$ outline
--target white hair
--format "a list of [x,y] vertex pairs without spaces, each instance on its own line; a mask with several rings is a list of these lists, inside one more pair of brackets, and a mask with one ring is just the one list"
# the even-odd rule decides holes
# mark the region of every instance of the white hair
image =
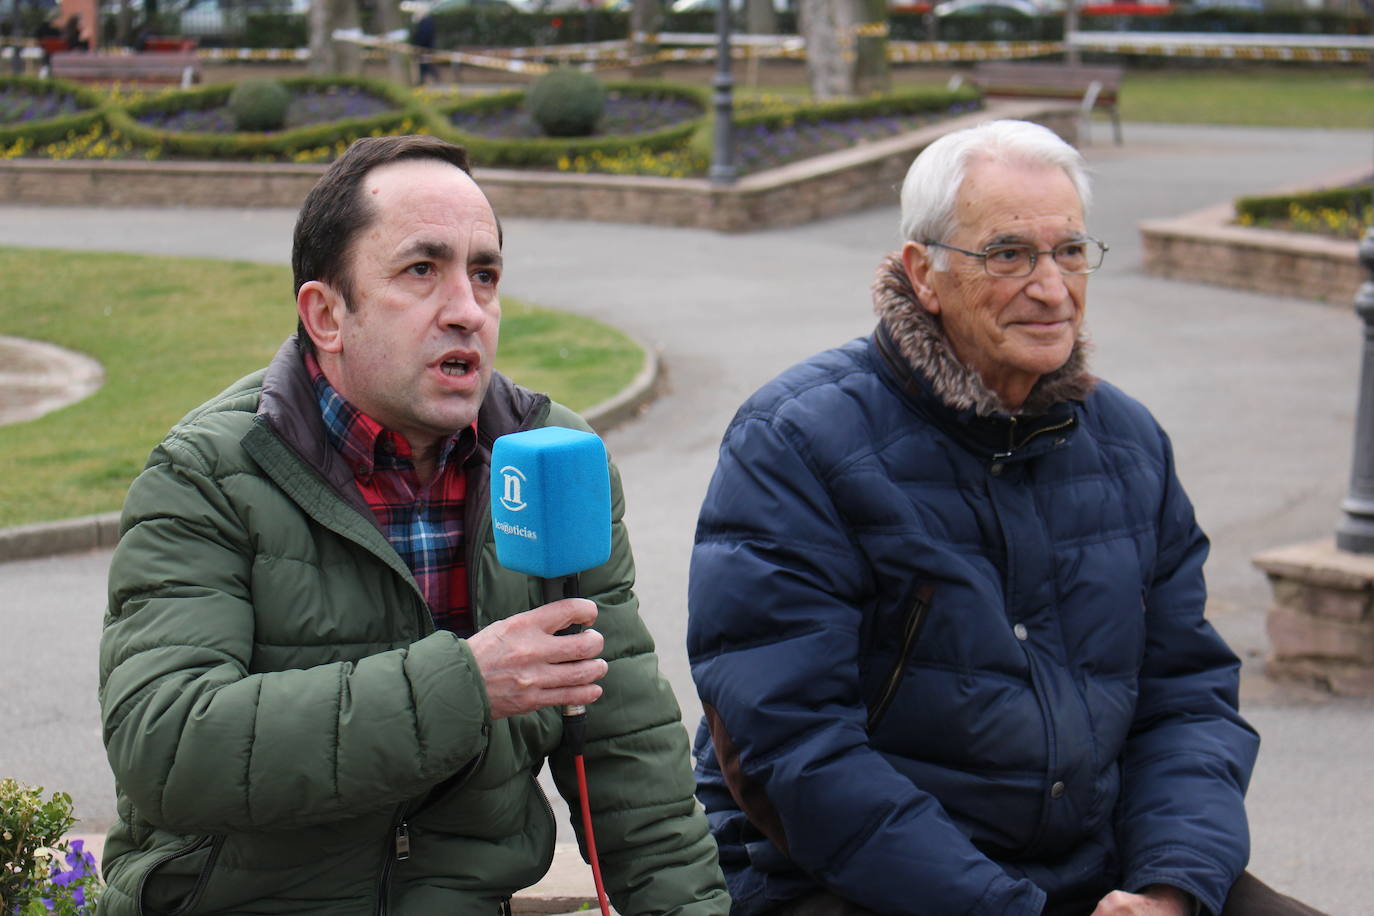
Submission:
[[[1084,159],[1078,151],[1046,127],[1028,121],[996,120],[947,134],[926,147],[917,157],[907,172],[901,191],[901,232],[904,239],[918,242],[947,240],[958,228],[955,203],[970,162],[976,159],[1061,168],[1073,184],[1085,213],[1090,205],[1091,191]],[[947,252],[937,248],[931,254],[932,266],[943,271]]]

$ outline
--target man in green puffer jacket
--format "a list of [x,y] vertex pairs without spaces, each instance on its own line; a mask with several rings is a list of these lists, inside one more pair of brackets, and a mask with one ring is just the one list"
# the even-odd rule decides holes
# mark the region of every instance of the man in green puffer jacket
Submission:
[[[100,914],[495,914],[509,911],[509,897],[544,876],[553,856],[556,824],[535,776],[547,758],[560,791],[575,806],[577,791],[558,707],[587,703],[586,758],[597,843],[610,897],[621,914],[726,914],[729,908],[713,841],[694,799],[686,734],[637,609],[619,478],[612,468],[612,558],[580,578],[586,598],[543,603],[541,581],[501,568],[494,554],[486,489],[492,441],[502,434],[549,425],[588,428],[574,413],[492,371],[500,316],[501,230],[460,149],[425,136],[360,140],[330,168],[300,210],[293,254],[299,325],[271,363],[192,412],[169,432],[129,491],[112,567],[100,665],[104,737],[118,789],[118,818],[106,845]],[[571,624],[595,625],[576,636],[553,635]]]

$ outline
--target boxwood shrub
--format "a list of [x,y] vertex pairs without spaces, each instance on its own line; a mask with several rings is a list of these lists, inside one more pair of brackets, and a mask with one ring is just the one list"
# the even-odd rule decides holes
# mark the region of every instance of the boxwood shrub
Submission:
[[397,128],[408,119],[412,124],[429,127],[432,117],[405,89],[383,80],[342,76],[336,77],[305,77],[282,79],[282,84],[291,90],[348,86],[362,89],[391,103],[395,109],[375,116],[342,119],[274,132],[253,133],[181,132],[156,128],[137,121],[140,115],[212,108],[225,104],[235,84],[216,85],[157,97],[109,112],[109,122],[138,145],[160,148],[169,155],[187,158],[236,160],[260,157],[288,157],[298,152],[364,136],[374,131],[386,132]]
[[18,76],[0,77],[0,91],[13,90],[37,96],[57,94],[71,96],[80,107],[78,111],[49,118],[9,123],[0,123],[0,145],[9,145],[20,139],[27,139],[35,145],[57,142],[72,134],[80,134],[105,118],[106,113],[99,95],[80,85],[62,80]]
[[607,92],[642,97],[674,97],[687,99],[700,107],[701,116],[659,130],[637,134],[567,138],[501,139],[481,136],[453,126],[449,118],[459,110],[477,113],[520,107],[526,94],[522,91],[503,92],[440,108],[443,123],[435,130],[436,134],[466,147],[474,162],[483,167],[552,167],[562,158],[589,155],[595,150],[612,157],[634,148],[660,152],[685,146],[708,119],[710,94],[707,88],[674,83],[627,82],[606,84]]

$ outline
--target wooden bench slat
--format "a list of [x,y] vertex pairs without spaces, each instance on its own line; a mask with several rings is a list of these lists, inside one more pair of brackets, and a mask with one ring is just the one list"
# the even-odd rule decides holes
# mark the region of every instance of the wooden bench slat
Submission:
[[62,52],[51,55],[51,72],[54,77],[74,79],[107,80],[124,80],[148,82],[174,82],[186,87],[200,79],[200,61],[194,53],[150,51],[123,55],[100,54],[89,52]]

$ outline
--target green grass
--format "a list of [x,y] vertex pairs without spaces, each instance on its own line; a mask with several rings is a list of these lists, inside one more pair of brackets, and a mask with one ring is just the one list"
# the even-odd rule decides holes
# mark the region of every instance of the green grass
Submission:
[[1238,68],[1231,70],[1129,71],[1123,82],[1120,99],[1121,118],[1129,121],[1257,126],[1374,129],[1374,81],[1362,69],[1315,67],[1306,69]]
[[[1276,67],[1239,64],[1229,68],[1129,69],[1121,90],[1121,113],[1124,120],[1160,123],[1192,123],[1226,125],[1374,129],[1374,81],[1363,66],[1313,65],[1309,67]],[[793,80],[766,82],[755,88],[739,88],[741,106],[765,104],[768,100],[804,103],[809,92],[805,83]],[[901,67],[894,70],[894,87],[944,86],[953,70],[948,68],[936,72],[926,67]],[[1106,122],[1106,116],[1099,112],[1096,118]]]
[[[98,392],[79,402],[35,420],[0,427],[0,527],[64,518],[117,509],[151,448],[181,416],[234,381],[266,364],[295,325],[290,272],[286,267],[222,261],[0,248],[0,334],[40,339],[86,353],[103,364],[107,380]],[[586,319],[535,307],[505,298],[498,368],[523,384],[547,392],[577,410],[593,406],[623,388],[642,365],[643,352],[620,332]]]

